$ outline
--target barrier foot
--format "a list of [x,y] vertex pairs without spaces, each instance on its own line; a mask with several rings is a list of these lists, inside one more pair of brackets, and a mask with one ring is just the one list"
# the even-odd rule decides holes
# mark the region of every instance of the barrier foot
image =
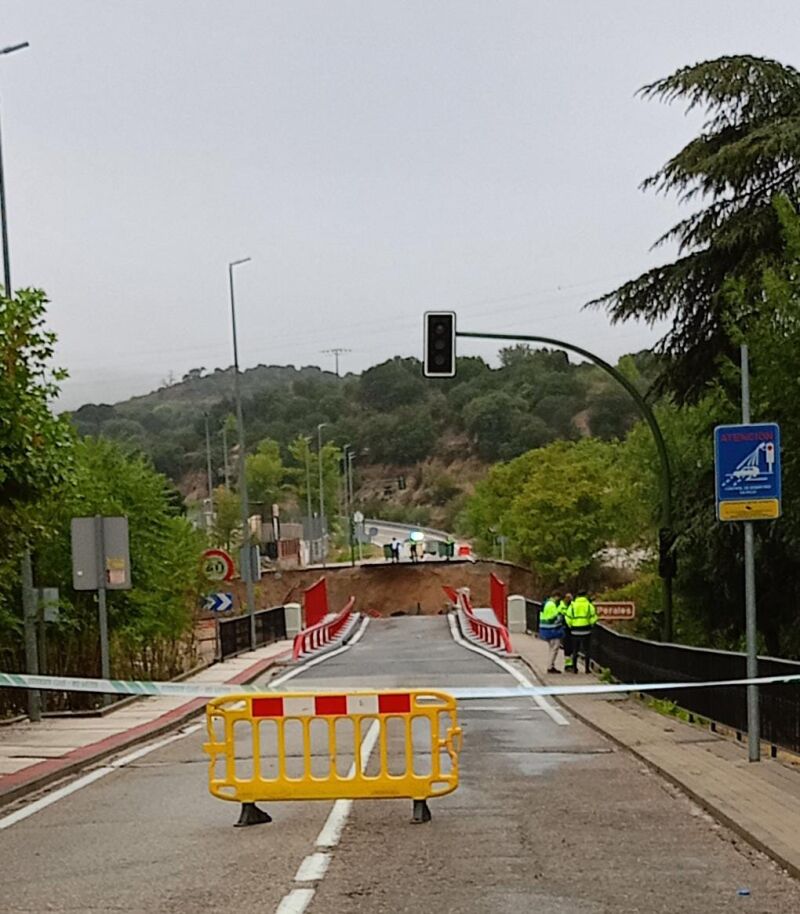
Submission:
[[431,814],[428,806],[426,800],[413,800],[413,813],[412,824],[419,824],[431,821]]
[[256,806],[256,803],[248,802],[242,804],[240,816],[234,827],[241,827],[271,822],[272,818],[268,813]]

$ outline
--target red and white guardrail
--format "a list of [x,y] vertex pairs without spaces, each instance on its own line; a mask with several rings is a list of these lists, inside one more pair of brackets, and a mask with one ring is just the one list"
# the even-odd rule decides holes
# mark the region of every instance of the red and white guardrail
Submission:
[[293,644],[293,659],[297,660],[314,652],[345,636],[358,618],[358,614],[353,611],[355,597],[351,596],[344,609],[333,617],[301,631],[295,636]]
[[[511,654],[513,652],[507,628],[498,622],[496,624],[480,618],[475,614],[469,598],[463,590],[456,592],[455,604],[462,630],[467,637],[483,646],[498,652]],[[444,588],[447,595],[452,599],[452,589]]]

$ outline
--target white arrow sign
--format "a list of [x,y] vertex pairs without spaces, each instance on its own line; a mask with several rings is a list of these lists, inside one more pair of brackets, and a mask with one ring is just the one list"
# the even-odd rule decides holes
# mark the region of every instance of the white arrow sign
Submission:
[[229,593],[216,593],[207,596],[204,603],[204,607],[207,611],[216,612],[221,612],[229,610],[233,608],[233,595]]

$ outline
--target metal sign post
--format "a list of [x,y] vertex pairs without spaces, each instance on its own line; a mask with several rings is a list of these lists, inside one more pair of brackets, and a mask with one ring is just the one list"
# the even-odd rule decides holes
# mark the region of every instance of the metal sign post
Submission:
[[94,522],[95,528],[94,537],[96,556],[96,566],[99,572],[96,577],[96,584],[98,600],[98,611],[102,678],[110,678],[110,667],[106,595],[106,576],[102,571],[105,560],[105,548],[103,530],[103,518],[95,515]]
[[[98,619],[102,678],[110,678],[110,662],[106,590],[131,589],[131,584],[127,518],[94,516],[89,518],[73,518],[71,522],[71,534],[73,577],[73,587],[77,590],[96,590],[98,598]],[[106,695],[104,702],[109,701]]]
[[[752,521],[744,521],[745,605],[747,659],[746,663],[747,677],[752,680],[758,676],[758,656],[754,559],[754,533]],[[760,760],[760,732],[759,693],[758,686],[751,684],[747,687],[748,746],[749,762],[756,762]],[[750,424],[749,354],[747,344],[741,344],[741,353],[742,423]]]
[[[754,541],[753,521],[776,519],[781,514],[780,430],[778,424],[751,424],[748,347],[741,345],[742,425],[718,426],[715,430],[715,465],[717,516],[720,521],[727,522],[740,520],[744,522],[744,554],[746,657],[747,678],[752,679],[758,676],[758,657]],[[749,761],[760,761],[759,686],[750,683],[747,688],[748,749]]]
[[[26,669],[28,673],[34,675],[39,673],[39,662],[36,632],[37,612],[35,593],[33,588],[31,554],[29,549],[24,551],[22,561],[22,592]],[[27,696],[28,702],[28,716],[32,722],[40,722],[42,705],[40,692],[36,690],[28,690]]]

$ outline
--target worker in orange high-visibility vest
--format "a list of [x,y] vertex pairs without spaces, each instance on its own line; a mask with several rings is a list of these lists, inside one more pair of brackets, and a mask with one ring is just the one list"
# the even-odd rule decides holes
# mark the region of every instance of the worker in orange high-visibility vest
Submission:
[[590,671],[591,648],[591,637],[593,628],[598,619],[596,608],[588,596],[586,590],[580,590],[564,613],[565,622],[571,639],[572,669],[573,674],[578,672],[578,654],[582,653],[584,657],[586,674]]

